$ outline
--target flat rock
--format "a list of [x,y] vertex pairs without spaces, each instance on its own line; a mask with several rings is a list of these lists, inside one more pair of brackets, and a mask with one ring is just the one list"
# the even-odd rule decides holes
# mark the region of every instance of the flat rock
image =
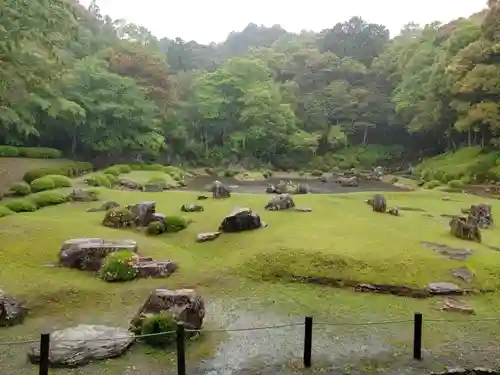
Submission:
[[194,204],[185,204],[181,206],[181,211],[184,212],[202,212],[204,211],[204,207],[200,205]]
[[424,247],[430,248],[438,252],[443,255],[447,256],[451,259],[458,260],[465,260],[473,254],[472,250],[467,248],[453,248],[446,245],[436,243],[428,242],[421,242]]
[[500,375],[500,372],[490,369],[484,368],[480,368],[478,367],[470,369],[460,368],[456,367],[458,368],[450,368],[443,372],[434,372],[430,374],[433,375]]
[[206,200],[209,198],[206,196],[200,195],[202,196],[198,196],[197,199],[198,200]]
[[68,198],[70,201],[77,202],[90,202],[97,201],[99,200],[98,195],[94,192],[88,190],[82,189],[75,189],[69,194]]
[[295,209],[294,210],[298,212],[312,212],[312,208],[306,207],[295,207]]
[[59,253],[59,260],[60,264],[66,267],[80,269],[80,270],[97,271],[100,269],[103,259],[110,253],[121,250],[129,250],[135,252],[137,252],[138,247],[136,242],[132,240],[107,240],[99,238],[82,238],[78,239],[72,239],[64,242]]
[[196,241],[199,242],[203,242],[212,241],[216,239],[220,236],[221,232],[203,232],[205,233],[201,233],[197,234]]
[[24,302],[6,294],[0,289],[0,327],[5,327],[17,325],[22,324],[28,311],[24,306]]
[[447,282],[434,282],[436,283],[432,283],[428,284],[427,289],[431,294],[438,295],[460,295],[464,293],[464,291],[462,288],[455,284]]
[[472,271],[465,267],[461,267],[463,268],[454,269],[452,272],[453,276],[456,278],[468,283],[471,282],[475,275]]
[[442,308],[443,311],[456,312],[467,314],[474,314],[474,309],[469,305],[461,301],[455,299],[447,298],[444,300],[444,304]]
[[154,260],[150,258],[138,258],[138,261],[134,267],[138,270],[138,278],[164,278],[168,277],[174,273],[178,269],[178,265],[171,261],[162,261]]
[[[51,333],[51,337],[49,355],[49,362],[52,367],[75,367],[84,365],[94,360],[100,360],[117,357],[123,354],[134,341],[134,335],[125,329],[100,325],[77,325],[79,326],[69,328]],[[40,362],[40,348],[38,343],[30,348],[28,354],[30,361],[35,364]]]

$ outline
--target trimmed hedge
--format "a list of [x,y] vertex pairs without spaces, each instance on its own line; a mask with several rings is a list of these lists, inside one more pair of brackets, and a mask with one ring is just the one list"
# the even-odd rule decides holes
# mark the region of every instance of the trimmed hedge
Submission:
[[33,192],[37,192],[59,188],[71,187],[72,185],[71,181],[68,177],[60,175],[48,175],[37,179],[31,182],[31,189]]
[[12,185],[9,189],[9,193],[12,195],[17,196],[25,196],[31,194],[31,189],[30,185],[25,182],[17,182]]
[[20,147],[8,146],[0,146],[0,157],[21,157],[34,158],[53,159],[62,157],[62,152],[59,150],[51,148],[39,147]]
[[70,177],[76,177],[92,171],[93,167],[91,163],[85,162],[72,162],[58,166],[44,168],[40,168],[34,169],[27,171],[23,177],[23,180],[29,183],[39,178],[49,175],[60,175]]
[[169,233],[175,233],[180,231],[184,229],[189,225],[189,221],[185,218],[180,216],[167,216],[164,220],[165,231]]
[[38,209],[37,205],[30,200],[26,199],[22,198],[24,199],[14,199],[6,202],[5,205],[8,209],[14,212],[33,212],[37,210]]
[[1,205],[0,206],[0,218],[14,214],[14,212],[5,206]]
[[39,208],[66,203],[68,200],[68,195],[58,191],[43,191],[43,192],[32,194],[28,199],[33,203]]
[[101,173],[97,173],[88,177],[85,181],[88,185],[96,187],[102,187],[111,188],[112,184],[108,177],[108,175]]

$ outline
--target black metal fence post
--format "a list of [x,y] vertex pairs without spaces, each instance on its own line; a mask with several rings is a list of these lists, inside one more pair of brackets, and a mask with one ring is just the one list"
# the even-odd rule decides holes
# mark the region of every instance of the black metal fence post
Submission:
[[413,350],[413,358],[418,360],[422,360],[422,332],[423,318],[421,313],[415,313],[414,316],[414,327]]
[[48,375],[49,371],[49,361],[50,339],[50,334],[48,333],[42,333],[40,337],[40,354],[39,371],[39,375]]
[[304,345],[304,349],[303,358],[304,366],[305,368],[309,368],[311,367],[312,345],[312,336],[313,318],[311,317],[305,317],[305,322]]
[[186,375],[185,354],[185,330],[183,325],[179,323],[178,322],[177,329],[177,369],[178,375]]

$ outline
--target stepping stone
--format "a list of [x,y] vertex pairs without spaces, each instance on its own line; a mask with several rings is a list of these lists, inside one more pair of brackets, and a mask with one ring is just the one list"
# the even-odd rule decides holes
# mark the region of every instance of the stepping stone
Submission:
[[206,233],[201,233],[197,234],[196,242],[203,242],[212,241],[219,237],[221,233],[222,232],[204,232]]
[[306,207],[297,207],[296,206],[295,211],[300,212],[312,212],[312,208]]
[[428,292],[434,295],[460,295],[464,293],[464,291],[462,288],[455,284],[447,282],[435,282],[437,283],[432,283],[428,284],[427,288]]
[[468,283],[471,282],[475,275],[474,274],[474,273],[467,268],[465,267],[461,267],[463,268],[454,269],[452,272],[453,276],[458,279],[459,279]]
[[456,260],[467,260],[468,257],[472,255],[472,250],[465,248],[453,248],[446,245],[435,243],[422,241],[421,244],[426,247],[438,252],[443,255],[447,256],[451,259]]
[[454,312],[458,312],[466,314],[473,314],[475,313],[473,307],[463,302],[462,302],[455,299],[447,298],[444,300],[444,304],[442,309],[443,311]]

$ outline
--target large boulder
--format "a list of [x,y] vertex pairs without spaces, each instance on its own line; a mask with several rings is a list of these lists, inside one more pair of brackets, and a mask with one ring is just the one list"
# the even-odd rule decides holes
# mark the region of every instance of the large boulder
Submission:
[[132,240],[106,240],[98,238],[84,238],[80,239],[72,239],[64,242],[59,253],[59,260],[60,264],[66,267],[90,271],[97,271],[100,269],[103,259],[109,254],[116,251],[127,250],[137,252],[138,247],[136,242]]
[[[134,341],[134,335],[126,329],[106,326],[102,325],[79,325],[74,327],[52,332],[50,337],[49,360],[49,364],[53,367],[75,367],[84,365],[96,360],[100,360],[118,357],[123,354]],[[30,361],[35,364],[40,363],[40,346],[38,342],[30,348],[28,354]]]
[[449,221],[450,230],[451,234],[456,237],[462,239],[471,241],[475,241],[481,243],[482,237],[480,230],[476,222],[470,220],[470,218],[458,217],[454,217]]
[[203,324],[203,320],[205,316],[205,308],[203,299],[194,290],[188,289],[175,290],[161,289],[157,289],[151,293],[147,300],[134,317],[131,322],[130,329],[135,332],[140,330],[144,319],[148,317],[162,313],[169,313],[178,323],[182,323],[187,328],[193,330],[200,330]]
[[372,199],[371,204],[372,202],[372,207],[373,211],[383,213],[385,213],[387,209],[387,204],[386,200],[384,196],[380,194],[376,194]]
[[171,261],[158,261],[151,258],[141,258],[139,257],[134,265],[134,266],[138,271],[137,277],[142,278],[164,278],[168,277],[174,273],[178,269],[178,265]]
[[102,222],[102,225],[107,227],[116,229],[130,227],[136,225],[136,215],[127,208],[116,208],[110,210],[106,212],[105,216]]
[[6,294],[0,289],[0,327],[5,327],[17,325],[22,324],[28,311],[24,306],[24,302]]
[[295,204],[293,199],[291,195],[289,194],[281,194],[274,197],[266,204],[265,209],[268,210],[273,211],[289,209],[295,207]]
[[481,204],[477,205],[471,205],[469,212],[469,222],[473,218],[477,224],[480,229],[486,229],[492,227],[493,225],[492,209],[491,205]]
[[290,181],[279,180],[281,181],[275,186],[274,193],[277,194],[290,194],[295,192],[296,190],[296,186]]
[[125,207],[133,214],[135,218],[134,220],[136,225],[140,227],[144,227],[148,226],[150,222],[154,221],[155,209],[156,205],[154,201],[147,201],[131,205]]
[[253,213],[250,209],[246,208],[240,208],[242,209],[237,209],[232,212],[224,218],[219,228],[219,231],[230,233],[233,232],[239,232],[249,230],[257,229],[262,227],[262,223],[259,215]]
[[214,181],[211,186],[210,190],[212,194],[213,199],[218,199],[229,198],[231,195],[231,193],[228,187],[227,187],[219,181]]
[[299,183],[296,188],[294,193],[297,194],[309,194],[310,192],[310,188],[308,184],[304,183]]
[[358,187],[359,185],[359,179],[357,176],[353,176],[351,177],[339,177],[338,181],[341,186],[344,187]]
[[120,189],[131,190],[143,190],[143,185],[140,183],[136,182],[132,180],[126,179],[118,179],[116,183],[116,184]]
[[99,200],[98,196],[95,192],[84,189],[75,189],[69,194],[68,198],[70,201],[77,202],[92,202],[97,201]]

